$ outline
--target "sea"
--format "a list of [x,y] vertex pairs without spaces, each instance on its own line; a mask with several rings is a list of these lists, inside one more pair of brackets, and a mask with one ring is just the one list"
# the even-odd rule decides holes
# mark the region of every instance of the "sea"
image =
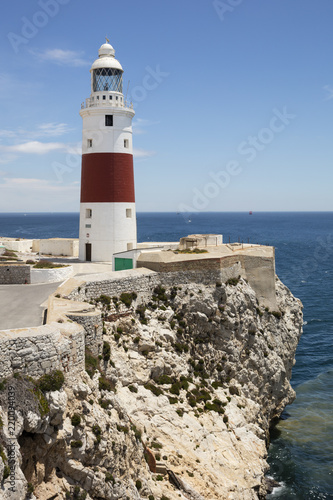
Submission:
[[[273,245],[276,250],[276,271],[281,280],[304,305],[304,329],[296,354],[296,363],[293,370],[291,383],[297,394],[295,402],[284,410],[280,421],[272,433],[268,459],[271,468],[268,475],[280,483],[268,499],[302,500],[333,499],[333,212],[253,213],[206,213],[189,214],[165,213],[137,213],[138,241],[177,241],[180,237],[197,233],[212,233],[223,234],[224,242],[235,241]],[[78,237],[79,225],[79,213],[1,213],[0,218],[0,236],[31,238]]]

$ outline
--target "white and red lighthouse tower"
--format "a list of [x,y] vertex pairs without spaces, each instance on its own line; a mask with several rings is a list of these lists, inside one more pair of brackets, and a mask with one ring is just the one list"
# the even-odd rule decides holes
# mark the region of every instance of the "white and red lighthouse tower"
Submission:
[[125,102],[123,94],[123,70],[121,64],[115,58],[115,51],[109,43],[104,43],[99,50],[99,56],[91,67],[91,95],[82,106],[80,114],[83,119],[82,165],[80,211],[80,243],[79,256],[80,260],[110,262],[114,253],[130,250],[136,247],[136,222],[132,139],[132,120],[135,114],[132,108]]

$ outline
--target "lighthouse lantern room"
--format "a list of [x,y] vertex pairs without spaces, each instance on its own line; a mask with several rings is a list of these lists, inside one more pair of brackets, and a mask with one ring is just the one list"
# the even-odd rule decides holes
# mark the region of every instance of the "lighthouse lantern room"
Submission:
[[91,96],[82,104],[80,114],[83,120],[82,165],[81,181],[79,255],[80,260],[88,261],[111,262],[113,254],[130,250],[136,247],[136,221],[132,137],[132,120],[135,114],[133,108],[125,102],[123,91],[123,68],[115,56],[115,51],[109,43],[104,43],[99,50],[99,56],[91,68]]

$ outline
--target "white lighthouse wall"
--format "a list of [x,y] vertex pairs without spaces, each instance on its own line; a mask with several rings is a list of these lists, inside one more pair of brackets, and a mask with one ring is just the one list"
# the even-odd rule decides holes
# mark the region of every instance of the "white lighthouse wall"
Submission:
[[[137,237],[135,203],[81,203],[80,208],[80,235],[79,260],[86,260],[86,243],[91,243],[91,260],[97,262],[112,262],[112,257],[114,253],[126,251],[136,247]],[[87,217],[87,213],[91,210],[91,217]],[[129,210],[131,216],[129,217]]]
[[[133,113],[127,114],[121,114],[112,113],[112,110],[106,110],[102,115],[99,109],[99,114],[88,114],[89,112],[85,110],[81,114],[83,118],[83,134],[82,153],[85,154],[102,152],[100,153],[107,153],[111,152],[116,153],[122,153],[133,154],[132,139],[132,121]],[[113,114],[113,126],[105,126],[105,114]],[[125,146],[124,140],[129,141],[126,148]],[[92,146],[90,146],[90,140],[92,140]]]

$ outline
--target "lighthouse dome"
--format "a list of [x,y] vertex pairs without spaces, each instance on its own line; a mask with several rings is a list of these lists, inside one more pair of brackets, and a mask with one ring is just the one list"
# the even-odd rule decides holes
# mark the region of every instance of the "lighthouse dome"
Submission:
[[103,43],[99,49],[99,57],[94,62],[91,68],[91,71],[100,68],[110,68],[119,70],[124,71],[120,63],[115,57],[115,51],[113,47],[108,43]]

